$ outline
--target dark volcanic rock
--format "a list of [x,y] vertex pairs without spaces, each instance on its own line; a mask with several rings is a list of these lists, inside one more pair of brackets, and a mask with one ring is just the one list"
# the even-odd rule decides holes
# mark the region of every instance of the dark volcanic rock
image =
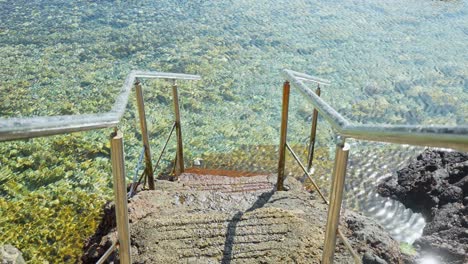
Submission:
[[421,251],[430,251],[444,258],[445,263],[467,263],[468,259],[468,160],[468,153],[453,152],[434,150],[426,150],[405,168],[397,172],[398,178],[390,178],[379,186],[379,193],[396,199],[415,211],[423,214],[428,221],[422,236],[415,244],[421,247]]
[[[110,203],[105,204],[103,210],[103,217],[98,227],[96,232],[91,237],[86,240],[84,247],[84,254],[81,259],[82,263],[96,263],[106,250],[111,247],[112,243],[111,237],[106,236],[116,227],[115,210],[115,206],[113,202],[108,202]],[[115,254],[108,259],[113,261]]]
[[[355,214],[357,215],[348,215],[345,221],[347,226],[351,232],[350,235],[353,240],[360,241],[354,248],[359,253],[364,253],[362,260],[363,264],[378,264],[397,263],[403,261],[393,254],[398,250],[394,248],[390,250],[389,245],[392,245],[392,239],[384,231],[381,226],[373,222],[368,221],[364,216]],[[372,251],[368,250],[371,246]]]
[[416,243],[418,245],[423,249],[430,249],[430,251],[440,256],[444,256],[444,260],[449,263],[465,263],[468,259],[468,235],[466,232],[467,228],[466,224],[467,220],[467,208],[460,203],[452,203],[444,205],[440,208],[432,221],[428,223],[424,230],[423,235]]
[[384,260],[382,259],[377,256],[371,254],[367,252],[366,252],[363,257],[363,264],[389,264]]

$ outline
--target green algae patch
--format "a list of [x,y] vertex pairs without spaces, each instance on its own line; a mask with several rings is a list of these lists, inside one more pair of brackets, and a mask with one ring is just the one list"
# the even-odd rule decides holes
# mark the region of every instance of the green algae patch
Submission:
[[100,219],[101,210],[104,200],[95,194],[91,194],[79,189],[72,189],[63,185],[59,187],[35,191],[18,200],[7,200],[0,197],[0,241],[8,242],[21,250],[25,259],[33,263],[42,263],[46,261],[53,263],[76,263],[81,256],[84,240],[94,232]]
[[46,261],[53,263],[77,263],[81,255],[84,242],[95,230],[100,220],[101,209],[104,202],[110,198],[111,191],[109,179],[111,179],[109,171],[108,147],[99,139],[101,135],[94,133],[82,133],[78,134],[4,143],[0,144],[0,150],[3,154],[0,158],[1,167],[0,172],[0,241],[13,245],[22,251],[25,259],[31,263],[42,263]]
[[411,256],[416,256],[417,254],[417,252],[415,248],[410,244],[403,242],[404,243],[400,243],[400,249],[402,253]]

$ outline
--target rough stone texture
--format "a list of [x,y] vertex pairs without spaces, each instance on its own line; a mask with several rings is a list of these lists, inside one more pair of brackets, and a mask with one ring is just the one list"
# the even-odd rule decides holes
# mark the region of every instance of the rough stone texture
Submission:
[[405,168],[397,172],[399,178],[390,178],[379,187],[379,192],[385,196],[390,196],[400,201],[407,206],[417,212],[421,212],[428,221],[421,238],[414,245],[421,247],[422,252],[432,252],[442,258],[444,263],[468,263],[468,210],[467,206],[468,194],[468,153],[452,152],[437,150],[426,150]]
[[[114,203],[107,203],[103,209],[103,217],[95,233],[86,241],[85,246],[85,253],[81,259],[83,263],[95,263],[106,251],[112,245],[113,241],[116,241],[116,237],[113,231],[116,227],[115,208]],[[113,260],[116,256],[112,256],[109,260]]]
[[363,263],[372,264],[387,264],[387,262],[386,261],[382,259],[377,256],[371,254],[367,252],[366,252],[363,257]]
[[11,245],[7,244],[5,245],[1,245],[0,248],[0,263],[3,264],[24,264],[26,263],[23,257],[21,252],[15,247]]
[[[129,207],[131,227],[132,258],[134,263],[320,263],[327,215],[327,206],[303,190],[300,183],[292,179],[286,180],[287,192],[273,192],[276,175],[261,175],[245,177],[229,177],[208,175],[182,174],[178,182],[158,181],[156,185],[157,190],[141,192],[132,198]],[[375,222],[354,212],[345,212],[341,229],[360,256],[365,254],[378,263],[403,263],[398,244]],[[98,248],[115,238],[115,230],[102,238],[101,243],[95,242],[83,259],[84,263],[91,263],[97,259],[95,252],[104,252]],[[335,263],[353,263],[352,258],[338,238]]]

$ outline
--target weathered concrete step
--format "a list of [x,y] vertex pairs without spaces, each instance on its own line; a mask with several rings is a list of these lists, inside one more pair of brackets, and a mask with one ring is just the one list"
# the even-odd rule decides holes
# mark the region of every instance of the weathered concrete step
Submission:
[[205,191],[234,192],[253,192],[271,190],[274,188],[274,182],[272,182],[268,175],[264,175],[251,173],[222,170],[208,170],[193,168],[188,170],[179,177],[178,181],[185,186],[194,190]]
[[[136,263],[149,261],[147,255],[153,255],[150,263],[162,263],[166,261],[173,263],[184,263],[190,259],[197,260],[201,263],[241,263],[247,260],[251,263],[260,262],[266,258],[279,261],[289,259],[293,254],[301,264],[317,257],[308,248],[315,246],[318,241],[310,241],[311,230],[305,221],[286,210],[275,208],[261,208],[250,212],[231,214],[214,212],[206,214],[185,214],[170,216],[155,216],[147,217],[137,222],[132,228],[131,234],[134,239],[135,259]],[[176,228],[168,231],[168,223],[173,223]],[[203,219],[210,221],[199,221]],[[180,228],[182,223],[184,228]]]
[[[177,182],[156,181],[156,190],[141,192],[129,200],[129,213],[131,240],[131,252],[133,263],[198,263],[202,264],[213,263],[320,263],[324,238],[324,230],[327,214],[327,206],[302,189],[302,184],[292,179],[286,179],[286,185],[290,191],[274,192],[275,175],[251,175],[239,177],[234,174],[217,175],[184,173]],[[347,212],[344,218],[352,229],[343,228],[345,234],[351,236],[351,242],[359,253],[370,252],[384,259],[389,263],[402,263],[398,244],[387,236],[381,228],[357,215]],[[108,241],[116,238],[115,231],[100,240],[99,244],[89,244],[87,263],[96,262],[96,252],[103,253],[109,246]],[[352,263],[352,259],[342,245],[338,244],[334,263]]]

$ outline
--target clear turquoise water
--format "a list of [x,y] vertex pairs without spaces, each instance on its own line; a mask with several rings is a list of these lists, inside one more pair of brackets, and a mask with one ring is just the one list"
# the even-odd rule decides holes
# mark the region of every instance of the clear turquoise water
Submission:
[[[104,112],[111,108],[115,92],[119,90],[126,75],[133,69],[189,73],[202,75],[202,81],[195,83],[181,83],[181,99],[187,160],[208,153],[227,152],[245,145],[277,145],[281,102],[281,69],[288,68],[331,80],[333,84],[323,89],[322,96],[348,118],[361,123],[468,125],[468,51],[468,1],[346,1],[106,1],[0,1],[0,117],[90,113]],[[153,148],[159,150],[172,118],[169,85],[162,82],[144,82]],[[402,157],[393,163],[381,152],[374,154],[369,147],[356,144],[356,157],[378,155],[367,173],[350,171],[348,191],[357,197],[352,191],[354,184],[376,171],[380,175],[374,176],[366,188],[370,189],[384,176],[394,173],[416,151],[404,147],[392,155]],[[311,106],[294,90],[291,105],[290,140],[298,144],[307,143]],[[126,133],[129,178],[139,151],[134,115],[134,105],[130,104],[123,127]],[[331,137],[325,121],[321,122],[319,145],[329,148]],[[397,237],[402,240],[421,231],[420,217],[411,215],[415,232]],[[107,131],[90,138],[105,140]],[[391,171],[381,168],[395,163]],[[169,165],[171,157],[166,156],[164,164]],[[360,209],[365,211],[375,206],[370,205]],[[175,149],[171,144],[169,152]]]
[[[27,81],[27,98],[33,99],[42,95],[41,89],[54,90],[57,99],[74,103],[73,112],[98,112],[105,109],[90,105],[92,101],[109,103],[108,92],[116,90],[130,69],[148,69],[196,73],[204,77],[203,87],[208,91],[217,92],[224,87],[240,97],[238,101],[264,105],[278,101],[279,70],[283,68],[291,68],[332,80],[334,84],[326,94],[333,104],[349,117],[361,122],[380,122],[466,125],[467,77],[467,9],[465,1],[422,1],[403,1],[329,1],[325,3],[312,1],[232,1],[142,1],[136,2],[116,1],[2,1],[0,34],[3,86],[16,85],[21,81]],[[2,116],[30,115],[55,112],[35,106],[35,110],[26,108],[18,109],[14,113],[2,112]],[[381,111],[371,111],[374,105],[380,106]]]

